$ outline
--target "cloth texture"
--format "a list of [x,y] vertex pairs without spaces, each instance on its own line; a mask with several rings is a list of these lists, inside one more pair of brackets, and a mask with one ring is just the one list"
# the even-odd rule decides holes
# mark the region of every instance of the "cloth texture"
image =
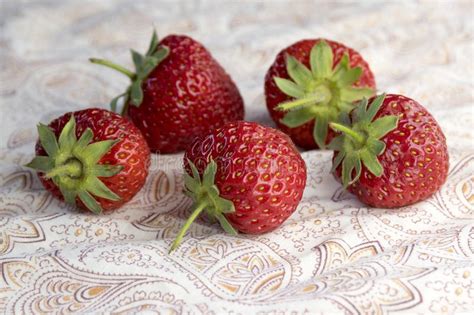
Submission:
[[[96,1],[3,1],[0,6],[0,313],[117,313],[158,312],[170,314],[383,314],[474,313],[474,82],[474,3],[470,1],[416,1],[351,3],[344,1],[146,1],[142,0]],[[439,122],[446,135],[450,154],[450,172],[446,184],[428,200],[403,208],[390,210],[366,207],[339,185],[330,173],[332,152],[315,150],[302,153],[308,169],[307,185],[303,199],[294,214],[276,231],[262,235],[227,236],[219,226],[199,219],[193,224],[179,249],[169,256],[168,247],[189,214],[190,201],[183,193],[182,154],[153,155],[150,173],[143,190],[130,202],[110,215],[95,215],[80,211],[55,199],[43,188],[34,172],[22,166],[33,157],[37,121],[47,122],[65,112],[94,106],[106,108],[110,99],[123,92],[128,83],[126,77],[88,62],[88,57],[103,57],[132,68],[129,47],[145,52],[154,26],[162,37],[171,33],[184,33],[202,42],[238,84],[246,105],[246,119],[272,126],[263,98],[263,82],[266,71],[281,49],[300,39],[322,37],[342,42],[359,51],[371,66],[376,78],[378,90],[406,95],[422,103]]]

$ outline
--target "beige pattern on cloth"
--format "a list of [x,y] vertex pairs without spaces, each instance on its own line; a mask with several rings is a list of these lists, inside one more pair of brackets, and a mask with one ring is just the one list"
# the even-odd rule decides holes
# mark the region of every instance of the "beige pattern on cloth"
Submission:
[[[141,311],[157,311],[169,314],[312,314],[460,313],[474,313],[474,179],[473,90],[474,84],[473,1],[371,2],[354,5],[316,1],[133,1],[68,1],[1,1],[0,42],[0,313],[133,313]],[[182,193],[181,154],[153,157],[152,171],[143,190],[126,206],[110,215],[98,216],[80,212],[56,200],[44,190],[33,172],[21,166],[32,158],[38,120],[45,122],[65,111],[93,106],[106,107],[109,99],[122,91],[128,82],[120,75],[87,62],[87,57],[100,56],[131,66],[128,47],[145,50],[154,23],[162,36],[172,32],[189,34],[206,45],[237,82],[246,101],[247,119],[271,125],[263,100],[263,78],[277,51],[298,39],[316,37],[335,39],[359,50],[372,67],[380,90],[405,94],[424,104],[440,123],[447,136],[451,159],[451,168],[447,184],[429,200],[397,210],[366,208],[353,196],[344,192],[329,173],[331,153],[327,151],[311,151],[303,153],[308,169],[308,182],[302,202],[287,222],[274,232],[259,236],[228,236],[217,226],[198,219],[179,249],[171,255],[166,254],[170,243],[187,216],[190,202]]]

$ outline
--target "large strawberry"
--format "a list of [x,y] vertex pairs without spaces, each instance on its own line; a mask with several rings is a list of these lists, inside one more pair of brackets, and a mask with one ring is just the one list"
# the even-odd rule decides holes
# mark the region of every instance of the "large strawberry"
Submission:
[[449,166],[449,160],[445,137],[438,124],[428,111],[417,102],[404,96],[391,94],[379,96],[368,101],[364,99],[351,115],[341,119],[342,123],[331,123],[332,128],[343,133],[332,141],[329,147],[334,150],[333,169],[338,178],[342,177],[342,183],[363,202],[375,207],[391,208],[409,205],[425,199],[437,191],[446,180]]
[[236,234],[235,229],[244,233],[257,234],[268,232],[280,226],[295,210],[302,197],[306,181],[306,166],[301,156],[288,136],[277,130],[254,123],[241,121],[229,123],[213,131],[203,138],[197,140],[185,153],[184,160],[186,170],[185,179],[186,192],[194,201],[193,212],[181,230],[170,250],[176,249],[190,225],[203,210],[210,218],[218,220],[226,232]]
[[103,210],[110,210],[118,208],[131,199],[142,187],[147,176],[150,162],[150,151],[141,133],[131,122],[117,114],[102,109],[92,108],[71,113],[67,113],[54,120],[48,125],[38,124],[39,139],[36,146],[36,156],[27,166],[38,171],[40,179],[47,190],[51,191],[54,195],[70,204],[76,204],[82,208],[86,208],[95,213],[99,213]]
[[328,144],[334,135],[332,131],[328,129],[328,123],[337,119],[341,113],[349,113],[354,107],[354,101],[373,95],[375,91],[375,84],[374,77],[367,63],[358,52],[337,42],[321,39],[311,39],[298,41],[280,52],[266,74],[265,81],[265,94],[267,107],[272,118],[280,129],[289,135],[298,146],[308,149],[323,148]]
[[135,73],[105,60],[91,59],[94,63],[101,64],[122,72],[130,78],[131,84],[125,92],[113,100],[111,104],[114,111],[119,98],[124,97],[124,106],[122,114],[126,114],[143,133],[152,151],[164,153],[171,153],[183,150],[198,136],[203,136],[207,131],[230,121],[241,120],[244,116],[243,100],[236,86],[230,77],[208,51],[201,44],[189,37],[178,35],[169,35],[159,43],[155,31],[147,54],[142,55],[132,50],[132,55],[135,68]]

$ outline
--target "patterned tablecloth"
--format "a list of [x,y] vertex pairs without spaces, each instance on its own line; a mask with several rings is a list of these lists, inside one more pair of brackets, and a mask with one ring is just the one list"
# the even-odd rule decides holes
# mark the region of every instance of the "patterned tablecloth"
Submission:
[[[423,1],[396,3],[369,2],[357,5],[304,1],[283,2],[211,1],[19,1],[1,0],[0,69],[0,312],[11,313],[132,313],[144,310],[191,314],[228,314],[411,313],[474,313],[474,106],[474,2]],[[263,77],[277,52],[297,39],[320,36],[341,41],[359,50],[372,67],[380,90],[405,94],[423,103],[439,121],[447,136],[451,159],[450,175],[444,187],[429,200],[397,210],[367,208],[341,189],[329,173],[331,152],[313,151],[302,153],[308,168],[308,182],[303,199],[297,210],[283,226],[274,232],[259,236],[226,236],[218,226],[198,220],[179,249],[172,255],[167,254],[170,243],[187,216],[190,202],[182,193],[181,154],[153,157],[152,171],[143,190],[127,205],[111,215],[103,216],[81,213],[57,200],[44,190],[33,172],[21,166],[32,157],[38,119],[45,122],[65,111],[94,106],[105,106],[109,99],[122,91],[128,82],[125,77],[87,62],[89,56],[103,56],[131,66],[128,47],[146,50],[153,24],[162,35],[173,32],[189,34],[206,45],[237,82],[245,99],[248,119],[271,125],[263,100]]]

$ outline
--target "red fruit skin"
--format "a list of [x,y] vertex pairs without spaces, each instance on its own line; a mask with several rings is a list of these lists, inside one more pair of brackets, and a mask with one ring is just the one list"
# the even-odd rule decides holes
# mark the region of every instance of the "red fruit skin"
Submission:
[[260,234],[273,230],[279,226],[294,212],[302,197],[306,181],[306,168],[305,163],[289,137],[276,129],[265,127],[255,123],[241,121],[229,123],[213,131],[202,139],[198,139],[185,153],[184,161],[187,172],[191,174],[187,161],[188,158],[196,165],[201,174],[211,158],[215,160],[218,166],[215,183],[219,190],[221,197],[233,201],[235,208],[235,213],[225,214],[230,223],[241,232],[251,234]]
[[[279,52],[275,60],[267,72],[265,78],[265,96],[267,108],[273,120],[279,129],[289,135],[296,145],[305,149],[314,149],[318,148],[313,137],[314,120],[295,128],[289,128],[279,121],[287,114],[274,108],[283,102],[290,101],[292,98],[283,93],[277,86],[273,77],[278,77],[291,80],[286,69],[286,54],[291,55],[309,68],[309,63],[311,48],[323,39],[308,39],[299,41],[287,47]],[[330,40],[324,39],[332,49],[334,56],[333,66],[339,62],[346,51],[348,53],[351,67],[361,67],[363,71],[359,81],[354,84],[354,86],[371,88],[375,90],[376,86],[374,76],[367,63],[358,52],[340,43]],[[329,128],[326,144],[330,142],[334,136],[334,132]]]
[[129,104],[128,115],[137,127],[141,130],[153,152],[172,153],[184,150],[191,144],[195,137],[203,136],[210,130],[218,127],[229,121],[242,120],[244,116],[244,107],[242,98],[236,86],[231,78],[212,56],[206,48],[190,37],[178,35],[169,35],[159,43],[168,47],[170,51],[169,56],[159,64],[142,84],[142,88],[144,95],[142,104],[138,107]]
[[[140,131],[128,120],[117,114],[103,109],[94,108],[73,112],[76,123],[76,135],[78,139],[87,128],[91,128],[94,137],[91,143],[106,140],[122,139],[112,147],[110,151],[101,158],[99,164],[121,165],[124,167],[121,172],[111,177],[99,177],[104,184],[122,199],[118,201],[114,201],[98,197],[94,197],[99,203],[104,211],[117,209],[130,200],[143,186],[147,176],[150,163],[150,151],[146,142]],[[49,125],[58,138],[65,125],[69,120],[72,113],[67,113],[52,121]],[[39,177],[44,187],[60,200],[64,199],[58,187],[49,179],[45,179],[42,173],[39,173]],[[45,151],[38,140],[35,150],[37,156],[47,155]],[[78,199],[75,201],[80,208],[87,210],[84,204]]]
[[[389,115],[396,115],[400,116],[398,127],[389,133],[381,139],[386,145],[386,149],[378,158],[383,168],[383,174],[380,178],[373,176],[363,165],[360,179],[347,189],[356,195],[360,201],[373,207],[386,208],[393,208],[405,206],[424,200],[436,192],[446,180],[449,168],[449,159],[445,136],[437,122],[425,108],[417,102],[407,97],[400,95],[388,94],[385,99],[379,111],[374,119]],[[340,181],[341,166],[336,169],[336,176]]]

